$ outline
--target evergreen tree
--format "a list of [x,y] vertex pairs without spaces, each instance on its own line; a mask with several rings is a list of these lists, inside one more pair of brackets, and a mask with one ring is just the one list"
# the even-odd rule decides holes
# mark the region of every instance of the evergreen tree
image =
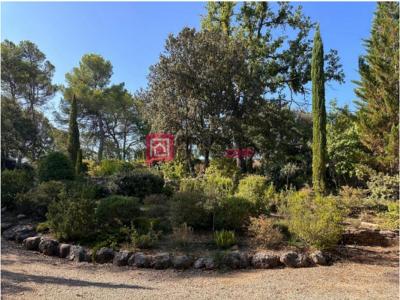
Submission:
[[399,116],[398,112],[399,98],[399,8],[398,2],[382,2],[377,4],[377,8],[372,27],[370,39],[365,41],[367,55],[360,57],[359,67],[360,81],[354,81],[359,86],[354,90],[359,99],[356,103],[360,107],[357,116],[357,120],[361,141],[370,151],[369,159],[371,166],[380,171],[393,174],[398,172]]
[[78,154],[80,150],[79,134],[79,130],[77,120],[77,103],[76,98],[77,97],[73,96],[71,104],[69,122],[68,144],[68,153],[74,167],[76,167]]
[[83,167],[82,158],[82,151],[80,148],[77,154],[77,157],[75,167],[75,171],[76,175],[79,175],[82,171]]
[[326,120],[325,97],[324,61],[323,46],[319,28],[318,26],[315,35],[312,56],[311,72],[312,84],[312,102],[313,124],[313,140],[312,149],[313,153],[312,166],[313,188],[317,194],[322,194],[325,192],[326,184],[325,180],[326,166]]

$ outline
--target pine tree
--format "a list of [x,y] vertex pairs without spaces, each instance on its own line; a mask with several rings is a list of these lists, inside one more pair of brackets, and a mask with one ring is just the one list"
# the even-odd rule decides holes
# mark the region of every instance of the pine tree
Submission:
[[312,103],[313,125],[313,140],[312,149],[313,153],[312,166],[313,188],[317,194],[324,194],[326,186],[325,180],[326,166],[326,120],[325,97],[324,59],[323,47],[319,27],[318,27],[314,37],[314,42],[312,56],[311,74],[312,82]]
[[371,166],[379,171],[394,174],[398,172],[399,116],[398,112],[399,98],[399,7],[398,2],[378,2],[372,27],[370,39],[365,41],[365,46],[368,53],[364,56],[360,57],[359,66],[360,81],[354,81],[359,86],[354,90],[359,99],[356,103],[359,108],[357,115],[357,120],[361,141],[370,151],[369,159]]
[[78,154],[80,150],[79,134],[79,130],[77,120],[77,103],[76,98],[77,97],[73,96],[71,104],[69,122],[68,142],[68,146],[67,148],[69,155],[74,167],[76,167]]

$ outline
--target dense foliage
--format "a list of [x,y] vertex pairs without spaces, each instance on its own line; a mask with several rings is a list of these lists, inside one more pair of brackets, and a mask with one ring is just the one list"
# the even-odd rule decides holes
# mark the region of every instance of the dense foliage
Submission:
[[29,171],[23,170],[4,170],[1,174],[1,196],[2,206],[10,208],[15,207],[15,202],[17,194],[26,192],[33,187],[34,181],[33,173]]
[[67,156],[62,153],[58,152],[52,152],[45,157],[39,162],[38,173],[39,179],[40,181],[61,180],[69,180],[74,179],[75,169],[71,161]]

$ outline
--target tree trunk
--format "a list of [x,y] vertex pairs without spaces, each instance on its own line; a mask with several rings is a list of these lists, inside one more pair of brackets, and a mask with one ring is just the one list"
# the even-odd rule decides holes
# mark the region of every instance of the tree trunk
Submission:
[[103,121],[101,117],[99,117],[99,140],[98,157],[98,162],[101,162],[103,157],[104,145],[104,141],[105,135],[103,125]]

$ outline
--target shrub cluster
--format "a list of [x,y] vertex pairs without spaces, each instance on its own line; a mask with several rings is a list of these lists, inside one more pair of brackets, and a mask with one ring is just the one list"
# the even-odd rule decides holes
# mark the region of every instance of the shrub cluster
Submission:
[[274,223],[274,221],[270,219],[263,215],[255,218],[254,217],[250,218],[250,223],[248,227],[249,234],[253,237],[257,244],[269,248],[274,248],[278,246],[282,243],[284,237],[283,235]]
[[127,196],[133,196],[142,199],[146,196],[153,194],[158,194],[163,192],[164,180],[159,176],[149,172],[144,172],[133,171],[129,172],[124,172],[117,175],[112,179],[112,183],[111,190],[117,194]]
[[344,214],[343,210],[338,205],[337,200],[333,197],[315,197],[308,191],[300,191],[291,195],[288,200],[287,212],[288,216],[289,231],[304,241],[311,246],[321,249],[326,249],[336,245],[340,238],[344,227],[341,224],[343,220]]
[[69,158],[64,154],[60,152],[52,152],[45,157],[39,162],[38,171],[39,180],[42,182],[45,181],[56,180],[54,181],[63,180],[70,180],[74,179],[75,170],[73,165]]
[[20,170],[17,169],[13,170],[6,170],[2,171],[1,176],[1,196],[2,206],[10,208],[14,208],[16,203],[15,202],[17,194],[26,192],[32,188],[34,184],[34,177],[32,172],[25,170]]
[[225,249],[229,248],[236,244],[236,239],[234,231],[220,230],[222,231],[215,231],[214,234],[214,241],[218,248]]

